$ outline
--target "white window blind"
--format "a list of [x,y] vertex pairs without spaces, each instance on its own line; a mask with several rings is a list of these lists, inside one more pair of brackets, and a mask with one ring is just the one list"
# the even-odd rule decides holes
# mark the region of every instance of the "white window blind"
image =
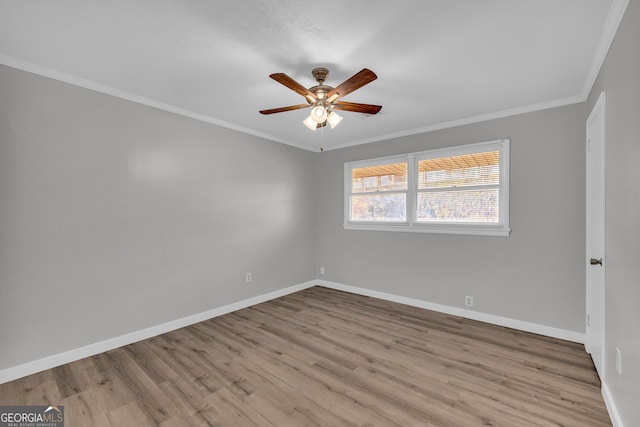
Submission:
[[500,152],[496,150],[445,157],[418,159],[417,215],[416,222],[444,222],[499,223],[500,175]]

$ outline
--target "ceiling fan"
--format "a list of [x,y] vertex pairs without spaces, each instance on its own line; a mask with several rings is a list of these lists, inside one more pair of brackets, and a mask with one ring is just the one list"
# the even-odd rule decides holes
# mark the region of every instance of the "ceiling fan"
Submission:
[[312,75],[318,84],[307,89],[284,73],[273,73],[269,77],[301,95],[306,99],[307,103],[259,111],[265,115],[307,108],[311,108],[311,114],[302,122],[311,130],[326,126],[327,121],[332,129],[343,119],[333,110],[338,110],[369,114],[377,114],[383,106],[377,105],[338,101],[343,97],[378,78],[373,71],[365,68],[360,71],[336,87],[332,87],[324,84],[329,72],[328,68],[316,68],[312,70]]

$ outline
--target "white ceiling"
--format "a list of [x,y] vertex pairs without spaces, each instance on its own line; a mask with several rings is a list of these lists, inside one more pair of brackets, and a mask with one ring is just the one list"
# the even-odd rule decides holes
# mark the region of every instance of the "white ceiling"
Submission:
[[[16,67],[281,142],[313,150],[337,148],[585,100],[620,20],[622,0],[361,0],[312,2],[307,0],[32,0],[26,1],[0,0],[0,63]],[[374,116],[345,112],[340,126],[311,132],[301,123],[308,113],[307,109],[264,116],[258,110],[304,103],[304,98],[267,77],[270,73],[284,72],[308,88],[316,83],[309,72],[319,65],[331,69],[326,83],[334,87],[364,67],[372,69],[379,78],[342,100],[384,105],[381,112]]]

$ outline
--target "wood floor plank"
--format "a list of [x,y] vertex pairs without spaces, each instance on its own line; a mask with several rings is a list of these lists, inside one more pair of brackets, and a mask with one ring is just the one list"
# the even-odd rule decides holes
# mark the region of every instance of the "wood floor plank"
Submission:
[[59,402],[65,407],[65,420],[73,420],[72,424],[76,425],[101,427],[112,425],[105,413],[104,401],[99,399],[100,393],[92,389],[86,391],[73,394]]
[[382,426],[461,427],[472,426],[537,427],[611,427],[600,391],[600,382],[590,359],[582,345],[390,302],[319,287],[315,287],[107,352],[0,385],[0,405],[27,404],[64,404],[67,426],[296,426]]

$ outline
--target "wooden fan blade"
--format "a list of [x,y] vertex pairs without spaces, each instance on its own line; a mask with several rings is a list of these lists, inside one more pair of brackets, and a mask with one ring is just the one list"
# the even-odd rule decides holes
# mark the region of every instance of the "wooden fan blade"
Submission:
[[261,110],[260,113],[265,115],[283,112],[296,110],[305,108],[309,108],[309,104],[299,104],[297,105],[289,106],[277,108],[266,110]]
[[316,95],[290,77],[283,73],[275,73],[268,76],[271,78],[290,89],[301,95],[306,98],[311,102],[317,100]]
[[327,94],[327,98],[331,99],[332,96],[337,95],[333,100],[339,99],[354,91],[371,82],[377,79],[377,75],[372,71],[365,68],[360,71],[348,79],[332,90]]
[[353,112],[369,114],[376,114],[381,110],[382,106],[378,105],[347,102],[339,101],[334,103],[333,109]]

